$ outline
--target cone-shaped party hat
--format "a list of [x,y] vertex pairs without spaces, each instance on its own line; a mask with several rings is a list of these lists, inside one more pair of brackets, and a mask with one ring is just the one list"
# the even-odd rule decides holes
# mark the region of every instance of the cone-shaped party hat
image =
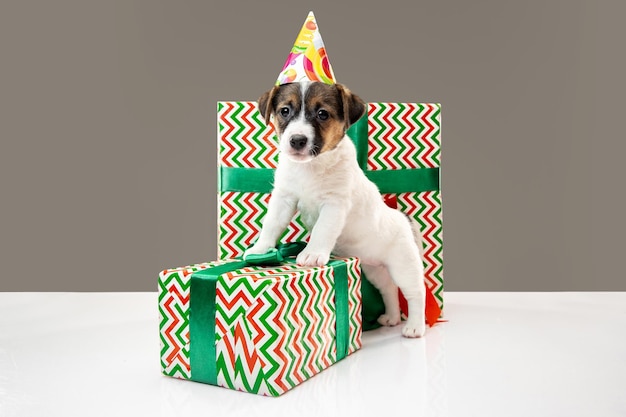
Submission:
[[336,82],[332,68],[328,59],[322,38],[319,31],[313,12],[309,12],[305,22],[285,63],[276,83],[277,85],[306,80],[315,81],[319,81],[328,84],[333,84]]

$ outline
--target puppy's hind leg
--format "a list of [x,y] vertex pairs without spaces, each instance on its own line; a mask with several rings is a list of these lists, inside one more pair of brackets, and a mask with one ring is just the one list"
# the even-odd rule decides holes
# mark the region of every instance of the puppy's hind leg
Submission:
[[374,287],[378,289],[382,296],[385,307],[385,313],[380,316],[377,320],[381,325],[388,326],[394,326],[400,323],[401,318],[398,295],[398,287],[393,281],[386,267],[383,265],[374,266],[365,264],[362,267],[367,280],[371,282]]
[[425,317],[425,296],[424,269],[417,245],[413,244],[404,245],[404,250],[393,252],[388,261],[389,272],[394,282],[401,290],[407,302],[408,308],[408,318],[402,330],[403,336],[413,338],[423,336],[426,330]]

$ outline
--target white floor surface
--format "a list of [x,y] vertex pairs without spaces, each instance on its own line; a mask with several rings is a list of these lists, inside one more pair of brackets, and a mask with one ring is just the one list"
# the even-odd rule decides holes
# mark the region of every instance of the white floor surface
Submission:
[[268,398],[160,375],[157,293],[0,293],[0,416],[226,416],[376,416],[381,417],[430,416],[626,416],[626,293],[445,293],[445,313],[448,321],[428,330],[424,339],[402,339],[399,326],[364,333],[362,349],[278,398]]

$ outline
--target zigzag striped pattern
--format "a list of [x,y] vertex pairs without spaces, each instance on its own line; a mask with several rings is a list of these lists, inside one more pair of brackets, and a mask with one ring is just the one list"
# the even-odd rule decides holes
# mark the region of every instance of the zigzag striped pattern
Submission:
[[440,191],[429,191],[420,193],[402,193],[397,195],[398,208],[405,213],[418,221],[422,235],[424,254],[425,279],[427,284],[433,293],[438,302],[439,306],[443,309],[443,252],[442,213]]
[[269,194],[232,192],[223,192],[219,194],[218,207],[218,225],[219,229],[218,234],[218,244],[219,252],[218,257],[221,259],[234,258],[242,255],[246,248],[250,246],[257,237],[262,225],[262,220],[267,211],[267,206],[269,199]]
[[362,303],[361,287],[360,282],[361,272],[360,261],[348,263],[348,287],[349,291],[348,296],[349,324],[349,331],[350,337],[348,354],[352,353],[361,347],[362,323],[362,313],[361,309]]
[[[303,268],[291,264],[268,268],[250,267],[221,275],[216,286],[216,348],[218,385],[233,389],[273,396],[280,395],[336,362],[334,273],[331,267]],[[229,261],[219,261],[163,271],[159,276],[159,293],[161,348],[161,363],[164,374],[189,380],[193,374],[189,360],[189,290],[192,272]],[[349,354],[361,348],[360,265],[356,258],[346,258],[348,277],[350,333],[349,338]]]
[[223,166],[230,167],[263,168],[275,168],[277,164],[278,154],[276,134],[271,126],[266,125],[257,108],[257,102],[218,102],[218,163]]
[[258,355],[256,346],[249,336],[249,331],[243,318],[235,322],[232,329],[216,344],[217,366],[218,371],[217,384],[220,386],[258,394],[268,396],[278,395],[267,384],[263,370],[264,364]]
[[[266,125],[257,108],[257,102],[250,101],[246,102],[218,102],[218,164],[225,167],[276,168],[278,155],[277,140],[272,127]],[[253,243],[261,229],[261,223],[267,209],[270,194],[224,192],[219,195],[218,206],[219,210],[218,219],[218,258],[225,259],[241,256],[247,247]],[[281,237],[281,241],[308,240],[308,233],[300,218],[296,216]]]
[[220,280],[220,285],[216,287],[216,340],[219,340],[229,332],[234,322],[237,317],[243,317],[246,311],[256,302],[259,295],[263,293],[268,285],[270,285],[273,277],[271,275],[274,271],[269,270],[261,272],[256,268],[249,267],[225,274]]
[[[368,170],[430,167],[439,166],[440,140],[440,105],[429,103],[368,103],[369,144],[368,155]],[[229,167],[276,168],[278,155],[277,139],[272,127],[265,124],[257,108],[257,103],[252,101],[245,102],[218,102],[218,164]]]
[[414,168],[426,168],[439,166],[440,144],[440,104],[405,103],[368,103],[368,170],[375,170]]
[[[218,385],[233,389],[273,396],[281,394],[333,364],[336,360],[334,291],[332,269],[328,267],[314,268],[301,268],[294,265],[286,265],[272,269],[256,268],[240,275],[226,274],[219,278],[218,291],[221,286],[238,289],[232,293],[242,299],[251,299],[255,296],[247,291],[247,285],[237,285],[229,281],[256,280],[266,282],[265,290],[256,295],[255,301],[245,312],[219,317],[223,313],[217,309],[216,320],[230,323],[229,331],[219,340],[216,347],[218,359]],[[347,259],[349,271],[349,294],[360,293],[360,273],[357,259]],[[360,348],[360,326],[351,327],[351,331],[359,334],[350,334],[350,354]],[[360,302],[349,306],[351,319],[358,323],[360,319]]]
[[[270,195],[261,193],[221,192],[218,198],[218,258],[225,259],[242,256],[244,252],[257,238],[262,226],[262,221],[266,213]],[[298,215],[292,221],[279,241],[287,241],[308,240],[308,232]]]
[[159,290],[158,294],[160,322],[160,351],[162,372],[166,375],[179,378],[190,379],[189,348],[189,302],[191,273],[224,262],[219,262],[204,263],[178,268],[165,270],[160,273],[158,282]]

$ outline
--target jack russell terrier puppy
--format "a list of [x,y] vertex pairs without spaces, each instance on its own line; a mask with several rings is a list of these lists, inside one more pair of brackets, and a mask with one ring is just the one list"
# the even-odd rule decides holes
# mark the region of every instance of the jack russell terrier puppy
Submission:
[[297,209],[310,234],[310,239],[306,247],[296,258],[297,264],[305,266],[321,266],[327,264],[331,253],[341,257],[359,257],[366,277],[380,292],[385,303],[385,313],[378,318],[380,325],[395,326],[401,322],[398,294],[398,286],[407,300],[409,316],[402,330],[403,335],[411,338],[424,336],[425,330],[425,297],[424,272],[421,257],[421,236],[418,225],[401,212],[386,206],[375,184],[369,181],[357,163],[355,146],[346,133],[347,128],[361,117],[366,110],[366,104],[341,84],[330,85],[318,82],[301,82],[276,86],[259,98],[259,110],[268,125],[272,116],[275,129],[279,139],[279,162],[275,172],[274,187],[259,238],[246,254],[262,254],[275,246],[279,237],[286,228]]

